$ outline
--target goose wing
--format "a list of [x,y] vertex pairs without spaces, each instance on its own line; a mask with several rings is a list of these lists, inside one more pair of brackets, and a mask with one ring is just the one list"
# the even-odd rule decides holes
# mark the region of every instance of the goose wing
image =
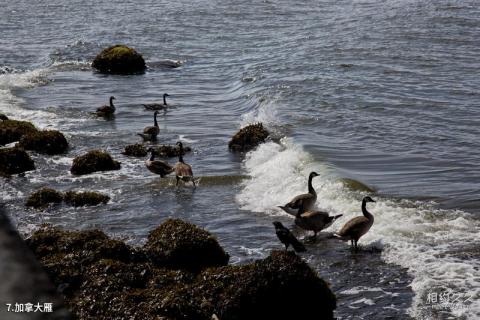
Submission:
[[302,194],[295,197],[288,203],[285,205],[293,209],[300,209],[301,206],[313,200],[314,197],[315,196],[309,193],[305,193],[307,194]]
[[150,127],[145,127],[143,131],[144,134],[155,135],[157,135],[159,132],[159,128],[155,126],[148,126]]
[[149,104],[143,104],[144,108],[148,110],[162,110],[166,108],[166,106],[162,104],[156,103],[151,103]]
[[179,162],[178,161],[174,167],[175,172],[177,176],[182,177],[189,176],[193,176],[193,174],[191,166],[185,163]]
[[337,235],[343,237],[348,236],[357,235],[361,233],[366,229],[369,228],[370,221],[365,217],[364,216],[360,216],[352,219],[345,224],[339,232],[337,232]]
[[96,112],[99,113],[113,113],[113,108],[111,108],[111,106],[104,105],[106,106],[99,107]]
[[152,172],[161,175],[162,177],[173,172],[173,167],[164,161],[159,160],[149,161],[149,159],[146,163],[147,168]]

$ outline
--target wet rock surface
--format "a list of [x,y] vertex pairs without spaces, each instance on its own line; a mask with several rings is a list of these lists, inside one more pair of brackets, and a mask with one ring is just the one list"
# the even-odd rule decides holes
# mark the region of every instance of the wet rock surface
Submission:
[[13,174],[17,174],[22,173],[28,171],[35,170],[34,162],[26,151],[20,148],[14,147],[12,148],[6,148],[0,149],[0,175],[7,176]]
[[28,198],[25,205],[28,207],[39,208],[44,208],[52,204],[57,204],[63,202],[63,194],[53,189],[49,188],[43,188],[31,194]]
[[93,206],[101,204],[106,204],[110,200],[109,196],[96,192],[89,191],[77,192],[73,191],[69,191],[64,194],[64,199],[67,204],[75,207],[82,206]]
[[72,174],[76,175],[80,175],[87,174],[99,171],[120,170],[120,163],[112,158],[107,152],[98,150],[91,150],[87,154],[74,158],[72,166],[70,170]]
[[91,66],[103,73],[112,74],[131,74],[144,72],[146,68],[145,62],[142,56],[134,49],[123,45],[116,45],[105,49],[96,56]]
[[37,130],[34,125],[29,122],[24,121],[10,120],[4,120],[0,122],[0,145],[3,145],[17,141],[18,141],[25,135],[35,133]]
[[[163,145],[156,147],[151,147],[154,151],[156,156],[161,157],[178,157],[180,154],[180,150],[179,146],[173,145]],[[187,152],[191,152],[191,148],[187,146],[183,146],[183,154],[181,155],[185,155]]]
[[56,130],[46,130],[42,131],[34,131],[23,135],[19,142],[19,146],[27,150],[32,150],[41,153],[52,155],[60,154],[65,153],[68,149],[68,143],[64,135],[60,132]]
[[[284,319],[288,318],[309,319],[333,319],[332,314],[336,304],[335,297],[328,287],[302,259],[292,252],[275,251],[265,259],[241,266],[227,266],[228,256],[209,233],[191,224],[175,219],[169,219],[150,233],[148,240],[143,248],[133,248],[120,241],[111,239],[100,230],[80,231],[66,231],[47,225],[36,232],[26,241],[62,293],[70,310],[79,319],[210,319],[214,313],[221,319]],[[198,258],[201,262],[193,261],[194,267],[183,264],[193,258],[189,256],[194,248],[205,253],[207,247],[214,252]],[[192,236],[200,242],[191,241]]]
[[229,149],[236,152],[244,152],[249,151],[265,141],[269,135],[269,132],[264,128],[262,123],[255,123],[247,126],[241,129],[233,136],[228,145]]
[[131,145],[127,145],[122,153],[125,155],[129,156],[138,157],[145,157],[147,154],[147,148],[142,144],[135,144]]

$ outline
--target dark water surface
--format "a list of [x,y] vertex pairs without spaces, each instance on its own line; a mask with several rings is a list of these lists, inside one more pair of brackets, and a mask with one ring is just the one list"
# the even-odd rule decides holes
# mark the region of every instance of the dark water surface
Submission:
[[[136,245],[143,242],[148,232],[168,217],[182,218],[198,224],[215,234],[231,255],[235,264],[266,256],[272,248],[280,248],[270,223],[277,218],[292,227],[293,219],[275,208],[306,189],[306,177],[312,169],[321,174],[314,182],[318,195],[317,207],[345,215],[315,244],[308,244],[306,258],[331,285],[338,297],[338,319],[472,319],[480,317],[480,275],[478,254],[468,254],[479,240],[480,188],[480,4],[476,1],[311,1],[147,1],[8,1],[0,8],[0,113],[34,122],[40,128],[57,128],[66,134],[72,147],[68,155],[49,157],[34,155],[37,170],[2,182],[1,196],[12,219],[25,235],[44,221],[70,228],[101,228]],[[174,108],[160,116],[160,143],[174,143],[180,139],[194,150],[184,158],[201,178],[199,188],[174,188],[174,180],[157,178],[144,168],[143,160],[122,156],[123,146],[141,141],[136,134],[152,123],[152,113],[144,110],[141,103],[158,102],[166,91]],[[113,200],[106,206],[76,209],[61,207],[41,212],[23,209],[26,195],[46,185],[62,190],[93,189],[109,194]],[[118,43],[130,44],[143,54],[149,67],[145,74],[132,76],[104,76],[89,69],[92,58],[104,47]],[[360,199],[370,193],[378,202],[368,208],[376,217],[371,231],[362,239],[363,251],[353,255],[345,244],[326,237],[360,211]],[[266,143],[244,157],[227,152],[227,141],[239,127],[260,120],[282,140]],[[69,172],[72,158],[94,148],[106,149],[123,164],[120,171],[73,177]],[[457,293],[470,298],[463,308],[432,308],[426,297],[433,292]],[[88,113],[106,103],[110,94],[116,97],[117,113],[113,122],[94,118]],[[180,68],[172,69],[162,66],[164,58],[184,61]]]

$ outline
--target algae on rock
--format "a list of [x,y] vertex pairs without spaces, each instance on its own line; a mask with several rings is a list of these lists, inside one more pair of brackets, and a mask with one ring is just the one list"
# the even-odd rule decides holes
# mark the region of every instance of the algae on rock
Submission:
[[46,207],[50,204],[56,204],[61,203],[63,199],[63,194],[53,189],[45,187],[31,194],[28,198],[25,205],[28,207],[38,208],[42,208]]
[[20,148],[15,147],[11,148],[6,148],[0,149],[0,175],[6,175],[17,174],[22,173],[28,171],[35,170],[34,162],[26,151]]
[[74,158],[72,166],[70,170],[72,174],[79,175],[87,174],[99,171],[120,170],[120,163],[114,160],[107,152],[98,150],[91,150],[87,154]]
[[229,149],[236,152],[244,152],[249,151],[265,141],[269,135],[269,132],[264,128],[262,123],[255,123],[247,126],[241,129],[233,136],[228,145]]
[[145,62],[142,56],[134,49],[123,45],[114,45],[101,51],[95,58],[91,66],[103,73],[112,74],[131,74],[144,72],[146,68]]
[[32,150],[40,153],[44,153],[50,155],[60,154],[65,153],[68,149],[68,143],[64,135],[60,132],[56,130],[45,130],[43,131],[36,131],[30,132],[22,136],[20,140],[18,145],[23,148],[27,150]]

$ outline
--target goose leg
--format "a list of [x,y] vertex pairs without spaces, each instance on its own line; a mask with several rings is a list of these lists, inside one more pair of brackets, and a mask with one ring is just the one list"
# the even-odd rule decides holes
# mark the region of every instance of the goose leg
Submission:
[[355,239],[355,251],[358,252],[358,244],[357,246],[358,241],[359,240]]
[[194,187],[196,188],[196,184],[194,179],[192,176],[192,182]]
[[180,178],[177,176],[176,177],[176,186],[178,186],[178,183]]

